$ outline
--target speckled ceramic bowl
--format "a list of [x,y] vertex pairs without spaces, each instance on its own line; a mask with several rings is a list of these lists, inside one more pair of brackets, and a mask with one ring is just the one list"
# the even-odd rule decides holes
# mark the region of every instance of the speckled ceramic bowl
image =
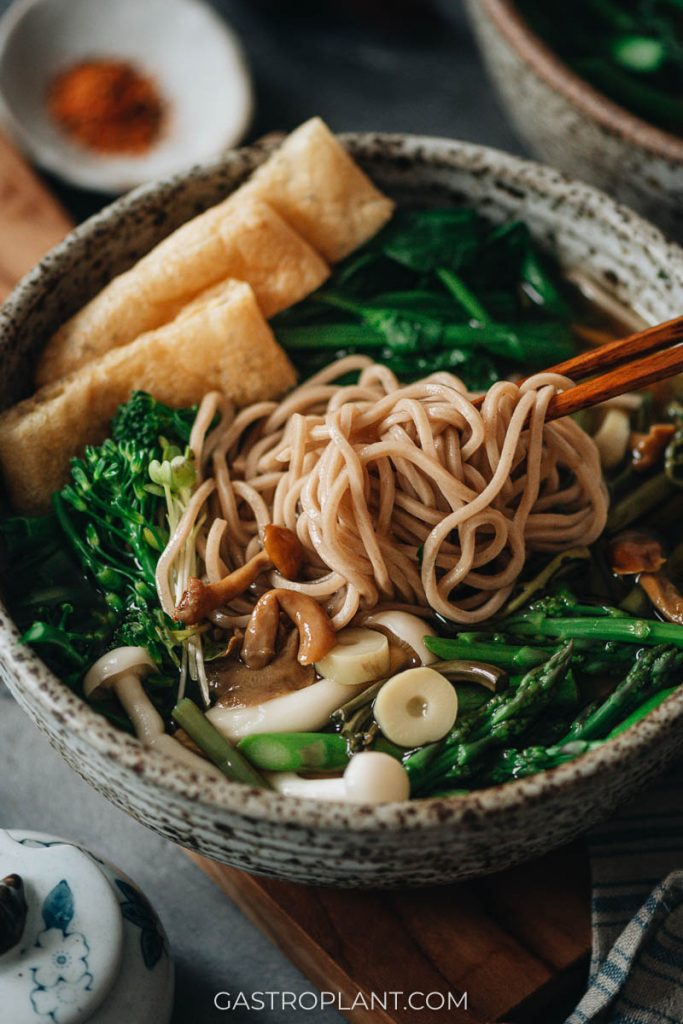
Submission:
[[[683,238],[683,139],[646,122],[600,93],[572,71],[536,35],[521,16],[513,0],[466,0],[466,5],[489,71],[515,128],[538,157],[601,188],[629,204],[677,238]],[[458,0],[440,0],[444,8]]]
[[[683,747],[683,689],[632,730],[584,759],[541,775],[462,798],[436,799],[375,807],[299,800],[195,775],[115,729],[63,685],[29,649],[18,645],[18,633],[9,615],[0,612],[0,669],[14,696],[75,770],[118,806],[173,841],[231,865],[296,881],[361,887],[443,883],[497,870],[566,842],[610,812],[615,805],[662,770]],[[490,150],[450,141],[401,136],[352,135],[344,141],[378,184],[402,202],[472,204],[493,220],[523,216],[541,244],[553,250],[565,267],[580,265],[651,320],[666,320],[683,309],[683,251],[666,243],[657,230],[592,188],[569,181],[555,171]],[[37,351],[56,326],[106,283],[182,222],[233,190],[264,157],[264,149],[252,148],[231,153],[222,162],[140,190],[121,200],[76,230],[21,282],[0,313],[0,400],[6,405],[26,394]]]

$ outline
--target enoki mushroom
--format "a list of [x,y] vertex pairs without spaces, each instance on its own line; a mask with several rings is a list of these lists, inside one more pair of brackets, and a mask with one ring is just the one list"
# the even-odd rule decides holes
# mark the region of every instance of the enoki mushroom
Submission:
[[[381,607],[433,610],[458,623],[480,623],[500,609],[514,586],[529,551],[556,551],[595,540],[606,525],[607,501],[597,450],[591,438],[571,419],[546,422],[548,404],[557,391],[572,387],[571,381],[556,375],[538,374],[519,387],[507,381],[494,384],[478,410],[462,381],[449,373],[438,373],[410,385],[401,385],[392,372],[362,356],[350,356],[326,368],[279,402],[263,402],[235,413],[216,393],[205,396],[191,437],[210,510],[199,544],[206,556],[205,570],[210,580],[245,563],[260,549],[263,530],[271,522],[295,531],[306,555],[298,580],[287,580],[275,570],[265,575],[252,590],[212,616],[219,625],[245,625],[258,595],[271,587],[295,590],[314,598],[328,611],[337,630],[348,624],[358,613]],[[339,379],[352,371],[359,373],[357,383],[340,386]],[[215,482],[215,492],[209,496],[208,480]],[[206,434],[217,412],[219,423]]]

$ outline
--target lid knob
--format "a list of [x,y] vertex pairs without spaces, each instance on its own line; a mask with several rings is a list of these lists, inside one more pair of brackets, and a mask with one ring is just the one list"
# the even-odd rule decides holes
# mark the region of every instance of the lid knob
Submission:
[[26,921],[28,909],[25,896],[23,880],[18,874],[9,874],[0,881],[0,956],[18,944],[22,936]]

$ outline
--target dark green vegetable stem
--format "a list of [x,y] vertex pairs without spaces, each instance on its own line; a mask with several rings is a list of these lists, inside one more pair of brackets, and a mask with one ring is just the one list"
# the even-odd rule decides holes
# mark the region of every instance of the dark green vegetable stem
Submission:
[[261,788],[269,788],[268,783],[240,752],[235,749],[222,734],[218,732],[205,715],[191,699],[185,698],[173,708],[172,716],[176,723],[183,728],[196,744],[230,781],[243,783]]

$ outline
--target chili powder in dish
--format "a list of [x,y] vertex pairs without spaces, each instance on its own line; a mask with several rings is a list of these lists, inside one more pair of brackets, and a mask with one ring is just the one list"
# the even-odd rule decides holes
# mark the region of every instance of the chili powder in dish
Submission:
[[51,117],[69,137],[92,151],[109,154],[140,155],[148,151],[159,138],[165,115],[165,106],[153,80],[127,61],[108,58],[94,58],[81,61],[60,72],[53,78],[48,90],[47,105]]

